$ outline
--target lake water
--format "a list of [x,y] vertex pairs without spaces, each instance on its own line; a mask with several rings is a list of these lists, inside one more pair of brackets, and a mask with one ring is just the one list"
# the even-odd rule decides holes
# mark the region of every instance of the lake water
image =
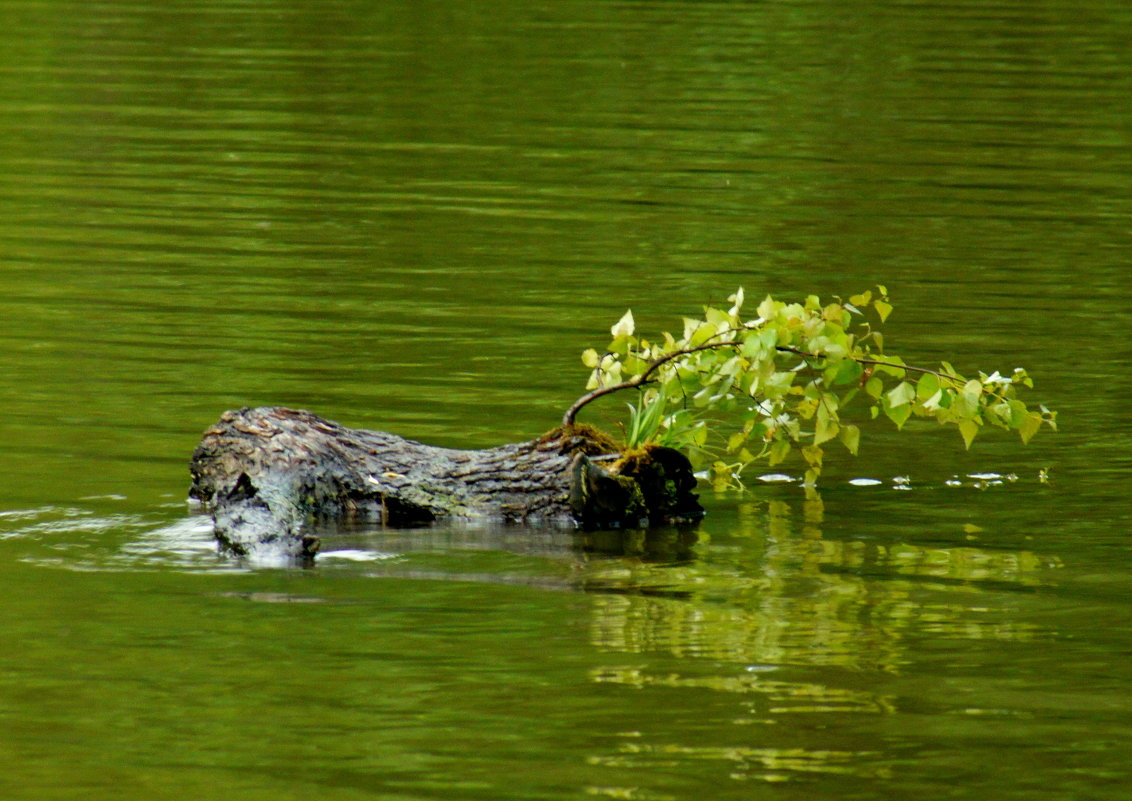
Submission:
[[[1132,265],[1132,9],[1124,2],[510,2],[11,0],[0,5],[0,627],[0,796],[6,799],[752,799],[1122,799],[1132,781],[1132,551],[1129,270]],[[215,554],[207,521],[186,507],[187,460],[201,432],[227,408],[270,403],[307,408],[340,422],[461,448],[528,439],[552,427],[587,379],[578,357],[630,306],[643,330],[660,330],[744,285],[749,295],[852,294],[882,281],[898,307],[887,329],[890,348],[925,365],[947,357],[961,370],[1028,368],[1063,428],[1022,448],[1014,438],[987,436],[966,453],[955,432],[871,425],[859,455],[829,462],[817,502],[793,484],[755,482],[748,493],[703,493],[708,515],[698,530],[594,534],[472,526],[410,531],[334,530],[313,569],[242,566]],[[585,418],[612,425],[621,406],[614,398]]]

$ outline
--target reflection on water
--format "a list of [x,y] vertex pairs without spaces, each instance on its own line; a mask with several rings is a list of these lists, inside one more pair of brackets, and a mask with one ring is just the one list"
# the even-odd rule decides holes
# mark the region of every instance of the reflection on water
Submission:
[[[821,501],[801,501],[801,514],[783,501],[743,504],[738,508],[747,559],[720,559],[709,549],[700,561],[688,566],[614,563],[595,565],[587,578],[587,587],[618,588],[622,592],[595,600],[594,643],[617,651],[644,652],[661,649],[683,656],[756,664],[824,664],[859,669],[898,671],[906,660],[902,643],[908,631],[980,639],[1027,640],[1043,636],[1040,627],[987,614],[980,597],[983,593],[1018,592],[1044,584],[1060,560],[1028,551],[984,549],[968,545],[929,547],[908,543],[828,540],[821,533]],[[693,603],[672,602],[673,593]],[[938,602],[929,600],[932,591],[941,594]],[[961,602],[947,588],[955,586]]]
[[[862,751],[858,752],[795,749],[666,745],[655,746],[626,743],[616,755],[592,758],[594,764],[649,772],[677,768],[688,761],[722,763],[728,778],[734,781],[749,781],[782,782],[815,773],[873,778],[885,778],[892,774],[885,766],[862,766],[862,761],[878,756],[877,752]],[[612,797],[626,797],[615,793],[607,793]]]
[[[845,531],[835,520],[846,501],[786,492],[709,498],[709,515],[696,529],[584,532],[476,525],[390,530],[364,526],[326,526],[325,552],[310,569],[248,565],[218,556],[203,514],[160,521],[73,508],[46,509],[5,515],[2,536],[25,550],[24,562],[43,568],[117,575],[127,585],[137,573],[166,570],[255,579],[250,587],[204,591],[197,613],[268,627],[255,637],[274,638],[275,614],[264,618],[255,608],[321,608],[331,651],[319,657],[330,670],[358,671],[356,648],[342,652],[334,627],[407,615],[420,623],[392,622],[398,640],[432,642],[436,625],[450,637],[475,639],[477,659],[448,680],[475,681],[476,671],[513,662],[512,649],[562,648],[570,654],[551,686],[575,688],[559,701],[567,707],[595,691],[621,712],[615,730],[583,750],[587,793],[599,797],[682,798],[683,791],[657,779],[669,771],[690,772],[706,781],[781,783],[841,777],[869,787],[895,779],[906,742],[896,735],[926,713],[938,719],[1030,721],[1036,710],[1008,679],[967,680],[964,665],[985,659],[984,674],[1006,648],[1024,675],[1039,669],[1058,632],[1032,614],[1061,568],[1060,557],[1034,549],[983,545],[964,529],[894,538],[890,529]],[[369,597],[387,587],[450,586],[445,598],[523,592],[499,607],[386,600],[371,609]],[[585,598],[574,624],[546,621],[556,633],[532,640],[507,634],[513,625],[528,626],[519,610],[552,607],[548,598]],[[901,525],[909,525],[910,497],[926,512],[937,513],[932,493],[861,489]],[[405,671],[436,670],[434,645],[420,652],[397,645]],[[105,537],[84,547],[74,532],[102,527]],[[488,679],[481,692],[509,694],[506,679]],[[217,601],[247,601],[245,608],[213,609]],[[385,653],[392,644],[379,637],[366,647]],[[857,735],[862,726],[878,730],[874,736]],[[445,695],[445,705],[468,702]]]
[[[769,716],[790,713],[825,712],[878,714],[896,712],[895,697],[874,694],[860,690],[832,687],[811,683],[776,680],[773,675],[775,668],[768,666],[749,666],[746,674],[719,676],[686,676],[677,674],[649,675],[638,667],[619,667],[599,668],[591,673],[592,680],[601,683],[612,683],[639,689],[647,687],[661,687],[703,689],[719,692],[745,694],[759,697],[743,703],[751,710],[762,709],[762,722],[768,722]],[[752,716],[745,723],[756,721]]]

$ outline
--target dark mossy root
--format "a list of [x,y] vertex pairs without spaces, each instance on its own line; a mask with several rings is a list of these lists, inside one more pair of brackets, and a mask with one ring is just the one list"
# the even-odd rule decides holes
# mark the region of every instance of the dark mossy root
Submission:
[[624,455],[616,442],[588,425],[559,429],[532,441],[473,451],[437,448],[385,433],[345,427],[307,412],[275,406],[226,412],[204,435],[192,457],[190,495],[206,504],[213,517],[217,539],[224,550],[242,556],[270,555],[309,559],[319,550],[318,538],[309,532],[312,520],[346,518],[404,527],[467,519],[493,519],[511,523],[597,527],[626,527],[686,521],[702,516],[690,463],[680,452],[656,446]]
[[704,511],[693,491],[697,484],[689,460],[680,451],[660,446],[647,446],[640,450],[603,457],[592,458],[581,453],[576,454],[571,465],[570,480],[571,507],[577,522],[585,528],[604,528],[628,525],[645,526],[687,522],[701,518]]

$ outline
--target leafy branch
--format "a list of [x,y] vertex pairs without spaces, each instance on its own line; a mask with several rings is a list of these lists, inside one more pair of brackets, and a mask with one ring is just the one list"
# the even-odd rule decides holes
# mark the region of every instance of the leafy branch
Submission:
[[[613,385],[599,386],[584,395],[574,402],[564,414],[562,422],[563,427],[568,427],[574,425],[578,412],[588,404],[603,396],[624,390],[637,388],[653,382],[652,375],[666,363],[688,356],[701,351],[724,347],[733,347],[736,343],[728,341],[706,344],[693,348],[678,350],[655,359],[649,363],[644,372],[630,379]],[[605,355],[615,355],[609,353]]]
[[[682,337],[664,331],[655,343],[635,335],[635,322],[630,310],[611,328],[612,340],[603,354],[588,348],[581,359],[592,370],[584,393],[564,413],[563,426],[571,427],[582,409],[602,397],[629,389],[638,390],[637,404],[629,404],[628,448],[658,443],[684,449],[695,462],[709,462],[717,479],[735,482],[746,465],[764,458],[773,466],[799,451],[807,465],[806,484],[816,483],[824,457],[823,445],[836,438],[854,455],[859,450],[860,428],[842,418],[843,410],[860,397],[874,419],[882,414],[901,428],[914,415],[957,427],[968,448],[985,425],[1017,431],[1025,443],[1045,424],[1056,429],[1056,414],[1041,406],[1035,412],[1016,396],[1019,388],[1034,385],[1024,370],[1017,367],[1008,378],[996,373],[967,379],[945,361],[937,369],[908,365],[898,356],[884,352],[884,337],[867,319],[870,313],[882,324],[893,311],[885,287],[823,305],[815,295],[790,305],[767,296],[757,307],[757,319],[743,320],[744,289],[729,297],[729,310],[705,307],[703,318],[685,318]],[[801,360],[788,368],[778,362],[787,354]]]

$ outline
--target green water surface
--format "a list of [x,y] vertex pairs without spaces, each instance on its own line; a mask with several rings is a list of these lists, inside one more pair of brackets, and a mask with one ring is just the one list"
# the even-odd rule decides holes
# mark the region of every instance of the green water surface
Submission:
[[[1132,12],[1124,2],[495,2],[12,0],[0,4],[0,799],[36,800],[287,799],[1076,799],[1124,801],[1132,777],[1132,548],[1129,271],[1132,266]],[[749,493],[702,493],[709,514],[697,530],[594,533],[467,526],[410,531],[332,530],[313,569],[243,565],[216,554],[207,520],[185,506],[188,458],[201,432],[228,407],[281,403],[432,443],[473,449],[532,437],[552,427],[587,379],[579,358],[631,306],[642,330],[681,329],[680,317],[745,285],[748,297],[850,294],[883,282],[898,308],[887,328],[891,348],[926,365],[947,357],[961,370],[1028,368],[1038,385],[1033,397],[1061,411],[1062,431],[1030,443],[988,435],[966,453],[957,434],[923,426],[867,428],[859,457],[830,456],[818,501],[791,483],[754,481]],[[612,426],[621,408],[613,398],[586,419]]]

